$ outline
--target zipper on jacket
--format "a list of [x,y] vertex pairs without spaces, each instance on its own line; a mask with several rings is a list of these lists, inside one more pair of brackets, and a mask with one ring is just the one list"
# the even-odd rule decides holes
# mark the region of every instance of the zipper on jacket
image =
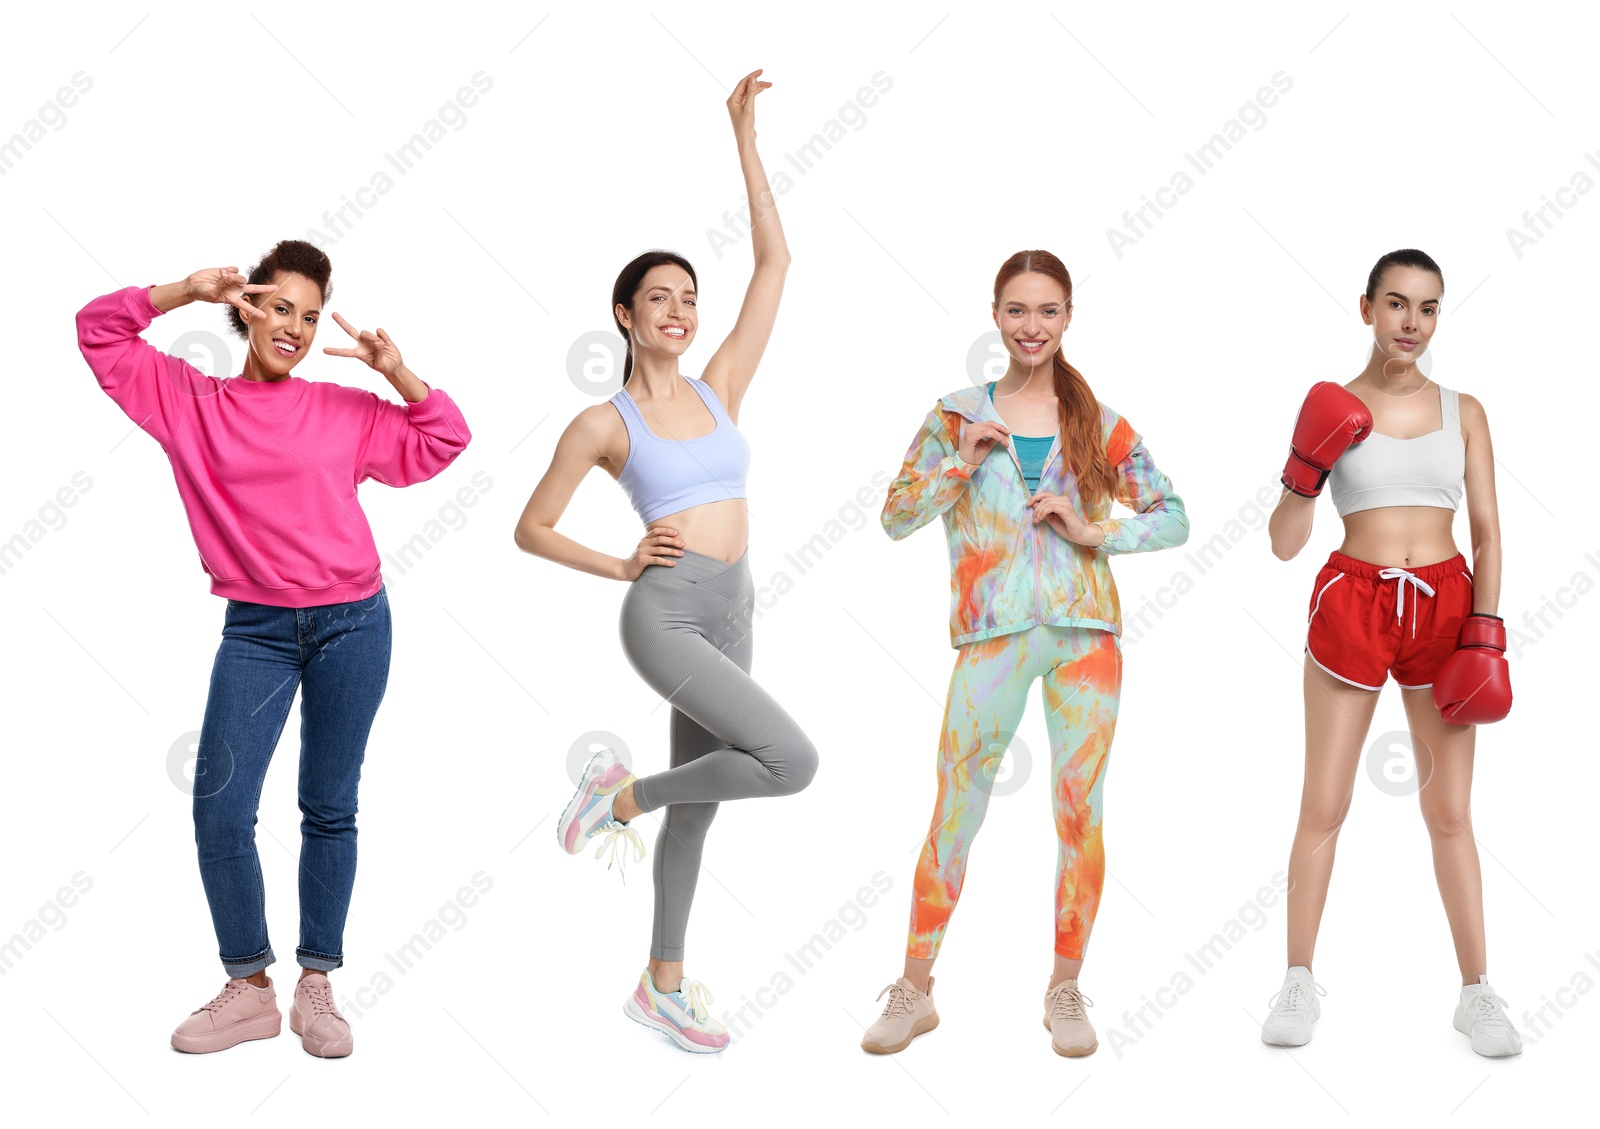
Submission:
[[[1042,547],[1039,542],[1038,525],[1034,523],[1035,536],[1034,551],[1034,563],[1036,606],[1036,619],[1043,625],[1042,596],[1039,563],[1039,559],[1042,554]],[[1046,460],[1040,471],[1040,484],[1042,489],[1050,461],[1048,453]],[[1059,443],[1059,434],[1057,434],[1053,447]],[[1024,485],[1026,489],[1026,482],[1024,478]]]
[[[1029,522],[1032,532],[1032,551],[1035,594],[1036,600],[1036,625],[1043,624],[1042,598],[1040,578],[1040,558],[1042,554],[1038,524],[1033,518],[1031,508],[1024,506],[1029,513]],[[1025,473],[1013,443],[1008,442],[1008,450],[1018,471],[1023,487],[1025,498],[1030,496]],[[1040,483],[1042,488],[1044,481],[1045,468],[1041,468]]]
[[[1032,520],[1031,510],[1028,523],[1032,529],[1032,550],[1036,613],[1036,626],[1044,623],[1040,574],[1040,558],[1042,554],[1038,524]],[[1013,444],[1008,441],[1007,448],[1022,482],[1025,497],[1029,496],[1026,477]],[[1042,488],[1045,474],[1052,460],[1048,453],[1040,472],[1040,483]],[[980,421],[983,417],[960,412],[963,417],[972,422]],[[984,402],[993,407],[989,390],[985,387]],[[1059,445],[1060,437],[1058,432],[1052,447],[1052,453]],[[996,409],[994,414],[997,420],[1003,424]]]
[[1039,558],[1043,550],[1039,543],[1038,526],[1034,523],[1034,568],[1036,603],[1036,619],[1039,624],[1043,624],[1041,582],[1040,577]]
[[[1043,549],[1039,532],[1039,523],[1034,520],[1029,509],[1029,522],[1032,532],[1032,552],[1035,595],[1036,601],[1036,625],[1042,625],[1044,621],[1043,617],[1040,563]],[[1025,497],[1030,496],[1025,473],[1013,443],[1008,442],[1008,450],[1018,471],[1023,486]],[[1045,474],[1051,461],[1047,453],[1046,463],[1041,467],[1039,481],[1042,489],[1045,479]],[[1055,438],[1052,450],[1059,441],[1059,433]]]

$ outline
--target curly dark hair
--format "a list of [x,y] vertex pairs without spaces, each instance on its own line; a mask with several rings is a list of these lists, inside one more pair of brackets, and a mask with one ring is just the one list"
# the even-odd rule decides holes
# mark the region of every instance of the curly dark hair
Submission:
[[[326,305],[331,295],[331,261],[321,249],[308,242],[291,239],[278,242],[248,274],[248,282],[252,284],[268,283],[278,271],[302,275],[319,287],[322,303]],[[248,339],[248,328],[238,309],[230,304],[226,310],[233,330],[239,337]]]

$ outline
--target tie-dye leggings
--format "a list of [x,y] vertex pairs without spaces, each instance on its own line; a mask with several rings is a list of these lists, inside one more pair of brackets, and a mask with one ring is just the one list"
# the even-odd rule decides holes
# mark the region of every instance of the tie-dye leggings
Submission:
[[1097,629],[1042,625],[961,646],[952,675],[939,748],[937,802],[915,873],[907,955],[921,960],[935,957],[961,892],[969,850],[985,816],[1002,757],[1024,712],[1027,694],[1035,679],[1041,679],[1050,750],[1050,781],[1060,858],[1055,893],[1055,953],[1067,958],[1082,959],[1102,892],[1105,866],[1101,835],[1102,797],[1108,754],[1115,730],[1121,683],[1121,645],[1112,633]]

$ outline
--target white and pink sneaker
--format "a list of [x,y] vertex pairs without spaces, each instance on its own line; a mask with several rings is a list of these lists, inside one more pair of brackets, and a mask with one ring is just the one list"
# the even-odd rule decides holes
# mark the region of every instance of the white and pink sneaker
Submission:
[[302,977],[297,984],[290,1014],[290,1030],[301,1036],[303,1049],[312,1055],[328,1058],[349,1056],[353,1048],[352,1034],[348,1023],[333,1004],[330,981],[322,972],[312,972]]
[[701,982],[684,979],[677,991],[666,993],[657,992],[647,968],[624,1005],[625,1014],[645,1026],[664,1034],[682,1049],[694,1053],[716,1053],[725,1049],[731,1040],[725,1028],[710,1015],[711,995]]
[[267,988],[259,988],[242,978],[231,978],[215,998],[190,1014],[173,1032],[170,1044],[177,1050],[189,1053],[208,1053],[230,1048],[242,1041],[275,1037],[281,1032],[281,1015],[276,1005],[275,992],[269,977]]
[[628,845],[632,847],[637,861],[644,858],[644,846],[638,832],[611,816],[614,796],[637,778],[608,748],[595,753],[587,764],[575,794],[560,817],[556,831],[558,841],[568,853],[576,854],[586,846],[589,839],[598,835],[603,837],[595,853],[597,858],[609,849],[612,855],[607,865],[625,863]]

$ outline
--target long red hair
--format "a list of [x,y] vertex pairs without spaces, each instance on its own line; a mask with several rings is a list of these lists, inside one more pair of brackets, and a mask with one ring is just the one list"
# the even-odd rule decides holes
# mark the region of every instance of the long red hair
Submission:
[[[1100,406],[1082,374],[1065,360],[1059,348],[1053,356],[1053,388],[1060,405],[1060,431],[1065,465],[1077,480],[1081,499],[1086,510],[1114,494],[1117,476],[1104,450]],[[1036,272],[1055,280],[1063,289],[1067,310],[1072,306],[1072,284],[1070,275],[1060,259],[1046,250],[1018,251],[1004,262],[997,274],[994,287],[994,303],[998,306],[1004,286],[1019,273]]]

